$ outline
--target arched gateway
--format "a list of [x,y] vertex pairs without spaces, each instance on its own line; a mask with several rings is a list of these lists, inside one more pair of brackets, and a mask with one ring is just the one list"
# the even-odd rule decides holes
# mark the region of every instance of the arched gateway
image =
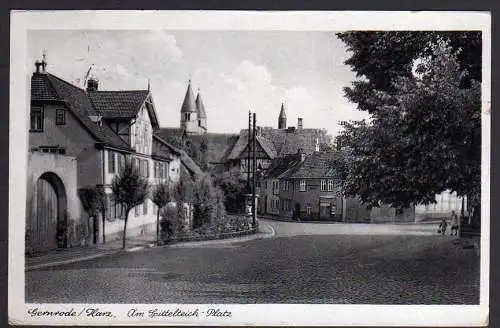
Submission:
[[26,226],[28,248],[36,252],[42,252],[51,250],[60,247],[64,247],[66,243],[65,228],[67,224],[67,199],[65,187],[61,179],[55,173],[47,172],[40,176],[36,182],[33,197],[34,208],[32,215],[28,216]]

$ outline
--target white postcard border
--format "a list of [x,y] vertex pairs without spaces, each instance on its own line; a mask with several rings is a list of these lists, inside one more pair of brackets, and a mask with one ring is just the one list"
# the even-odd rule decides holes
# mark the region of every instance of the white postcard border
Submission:
[[[489,297],[490,167],[490,116],[489,111],[491,91],[491,15],[484,12],[286,12],[157,11],[13,11],[11,17],[10,95],[9,150],[10,156],[9,175],[9,319],[12,324],[47,324],[96,325],[109,324],[143,324],[246,325],[388,325],[408,326],[412,325],[471,326],[487,325]],[[385,30],[481,30],[483,34],[483,77],[482,98],[483,102],[482,129],[482,215],[480,305],[463,306],[459,305],[328,305],[266,304],[244,305],[232,304],[218,305],[154,304],[130,305],[50,304],[36,305],[24,303],[24,228],[25,224],[29,97],[29,73],[26,68],[27,50],[27,31],[33,29],[89,29],[152,30],[158,29],[177,30],[277,30],[304,31]],[[129,318],[126,313],[133,308],[147,310],[155,308],[181,309],[186,310],[197,308],[204,312],[213,306],[230,311],[234,314],[228,318],[201,318],[149,320],[145,318]],[[113,318],[88,316],[47,318],[30,316],[27,311],[37,306],[49,311],[64,310],[80,311],[95,308],[113,313]]]

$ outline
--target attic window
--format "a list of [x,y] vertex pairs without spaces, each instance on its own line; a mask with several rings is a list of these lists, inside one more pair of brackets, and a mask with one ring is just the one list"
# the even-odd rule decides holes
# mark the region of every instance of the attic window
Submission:
[[64,108],[59,108],[57,109],[56,110],[56,125],[65,125],[66,123],[66,112]]

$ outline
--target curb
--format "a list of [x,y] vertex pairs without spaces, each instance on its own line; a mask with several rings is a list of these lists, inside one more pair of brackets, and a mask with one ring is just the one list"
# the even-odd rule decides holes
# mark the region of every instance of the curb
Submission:
[[82,257],[80,257],[64,260],[50,262],[37,264],[25,267],[25,271],[29,271],[56,266],[75,263],[94,259],[116,254],[122,251],[121,249],[117,250],[114,250],[97,254],[90,255]]
[[215,244],[231,244],[241,242],[245,242],[258,239],[271,238],[275,235],[275,231],[273,227],[269,224],[261,221],[260,224],[266,224],[270,228],[271,232],[267,233],[265,232],[261,232],[253,234],[236,237],[232,238],[220,239],[201,241],[189,241],[181,242],[174,244],[168,244],[161,246],[157,247],[163,247],[180,248],[192,246],[217,245]]
[[50,267],[63,265],[76,263],[108,256],[116,254],[123,252],[133,252],[149,248],[157,247],[153,242],[149,244],[143,245],[130,248],[124,250],[120,248],[121,249],[117,249],[106,251],[101,253],[78,257],[65,260],[54,261],[45,263],[35,264],[30,266],[26,266],[25,271],[30,271]]
[[171,247],[175,248],[197,244],[203,244],[228,243],[242,242],[264,238],[271,238],[276,234],[274,229],[269,223],[265,223],[271,230],[270,234],[265,232],[231,238],[202,241],[191,241],[179,242],[175,244],[167,244],[158,246],[154,243],[150,243],[143,245],[137,246],[123,250],[123,249],[110,250],[110,251],[79,257],[69,259],[37,264],[25,267],[25,272],[34,270],[80,262],[104,257],[124,252],[128,253],[143,250],[147,248],[156,248]]

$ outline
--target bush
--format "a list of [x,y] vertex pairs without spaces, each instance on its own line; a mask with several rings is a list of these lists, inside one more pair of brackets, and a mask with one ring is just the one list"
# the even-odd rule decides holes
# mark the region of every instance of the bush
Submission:
[[163,208],[160,212],[160,239],[165,242],[169,240],[172,236],[177,234],[183,230],[183,223],[177,209],[177,205],[169,204]]
[[215,221],[221,219],[225,216],[224,195],[220,189],[215,187],[211,178],[209,175],[203,175],[197,179],[194,186],[195,190],[193,209],[193,228],[195,229]]
[[233,170],[235,169],[214,175],[214,184],[223,192],[224,196],[224,202],[225,210],[230,213],[242,213],[245,205],[246,181],[244,177],[239,170]]

